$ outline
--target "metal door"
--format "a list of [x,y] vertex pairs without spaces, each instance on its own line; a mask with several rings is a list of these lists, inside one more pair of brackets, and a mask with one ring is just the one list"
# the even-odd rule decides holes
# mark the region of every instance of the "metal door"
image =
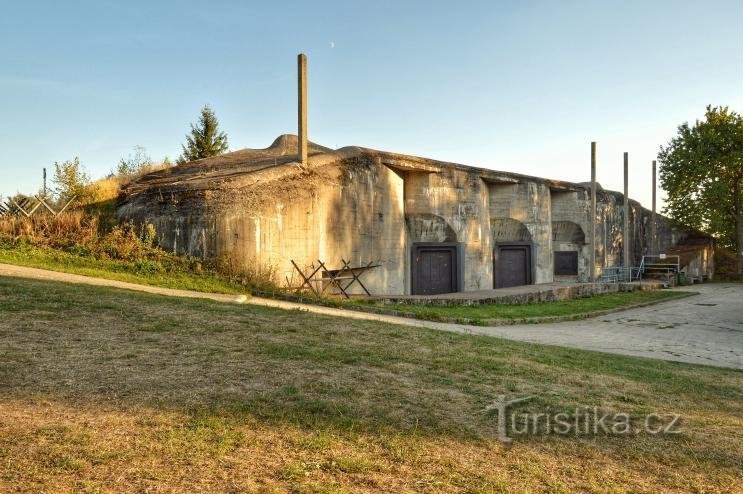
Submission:
[[497,246],[494,252],[494,288],[502,288],[531,284],[531,245],[519,243],[517,244],[502,244]]
[[413,246],[412,285],[412,294],[429,295],[457,292],[457,251],[455,246],[438,245],[425,245],[423,246]]
[[554,274],[560,276],[577,276],[578,272],[578,251],[563,251],[561,252],[554,252]]

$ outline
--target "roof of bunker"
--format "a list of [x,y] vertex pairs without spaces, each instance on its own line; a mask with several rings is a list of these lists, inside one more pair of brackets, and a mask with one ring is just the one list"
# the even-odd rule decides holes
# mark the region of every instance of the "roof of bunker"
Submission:
[[175,190],[202,190],[247,187],[263,182],[282,179],[289,174],[299,173],[355,158],[366,158],[399,171],[434,173],[447,169],[456,169],[478,175],[486,182],[506,184],[511,183],[535,182],[546,185],[556,191],[590,190],[590,184],[561,181],[453,163],[354,146],[343,147],[335,150],[310,142],[308,144],[308,163],[303,165],[297,161],[297,135],[286,134],[278,137],[269,147],[262,149],[244,149],[194,161],[143,175],[123,188],[124,197],[154,189]]

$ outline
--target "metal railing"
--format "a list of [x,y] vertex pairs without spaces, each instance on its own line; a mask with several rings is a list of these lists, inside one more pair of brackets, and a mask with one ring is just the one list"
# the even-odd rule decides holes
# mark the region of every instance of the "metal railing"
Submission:
[[642,263],[642,274],[646,277],[659,278],[670,284],[675,284],[679,278],[681,271],[680,255],[674,255],[660,254],[658,255],[651,255],[643,256]]
[[598,280],[601,282],[608,283],[631,282],[640,280],[642,277],[642,271],[641,267],[629,266],[615,266],[611,267],[603,268],[602,273]]
[[676,273],[680,271],[680,255],[672,255],[660,254],[658,255],[647,255],[642,258],[641,266],[643,269],[643,273],[649,270],[655,271],[659,271],[667,273]]

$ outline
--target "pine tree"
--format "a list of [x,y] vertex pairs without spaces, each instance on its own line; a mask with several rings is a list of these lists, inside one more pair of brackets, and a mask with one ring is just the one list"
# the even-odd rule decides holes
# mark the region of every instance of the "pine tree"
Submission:
[[212,109],[206,104],[202,109],[197,125],[191,124],[191,134],[186,136],[186,144],[182,146],[183,152],[177,161],[180,164],[204,158],[218,155],[227,151],[228,147],[227,136],[224,132],[220,132],[218,126],[218,121]]

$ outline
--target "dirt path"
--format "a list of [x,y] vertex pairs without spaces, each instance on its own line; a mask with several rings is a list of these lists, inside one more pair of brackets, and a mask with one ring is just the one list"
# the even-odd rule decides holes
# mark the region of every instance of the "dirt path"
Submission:
[[245,303],[288,310],[301,310],[331,316],[368,320],[470,334],[480,334],[516,340],[627,355],[743,369],[743,319],[738,308],[743,298],[743,284],[708,284],[695,287],[701,294],[695,297],[674,300],[647,307],[632,309],[588,320],[548,324],[489,327],[433,322],[386,315],[359,312],[256,297],[214,294],[163,288],[5,264],[0,264],[0,275],[119,288],[169,296],[212,299],[220,302]]

